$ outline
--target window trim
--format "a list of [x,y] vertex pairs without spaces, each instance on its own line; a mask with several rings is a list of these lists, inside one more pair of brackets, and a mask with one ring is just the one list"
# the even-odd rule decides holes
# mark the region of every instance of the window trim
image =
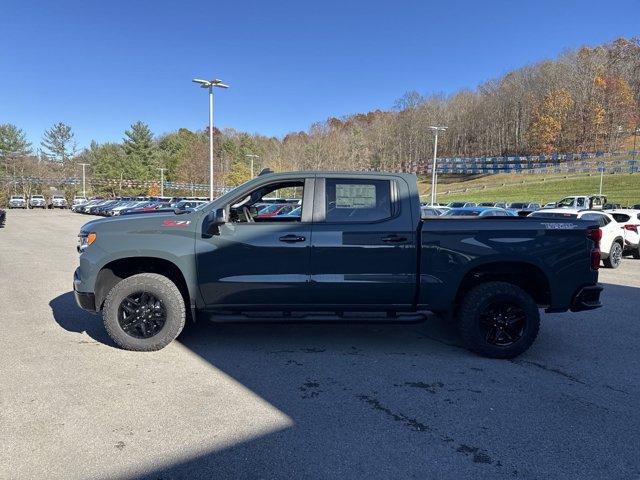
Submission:
[[401,213],[401,206],[399,200],[399,190],[396,178],[362,178],[362,182],[373,181],[384,181],[389,182],[390,192],[390,209],[391,215],[382,219],[374,220],[340,221],[326,221],[326,181],[330,179],[338,181],[341,180],[360,180],[359,178],[334,176],[328,177],[316,178],[316,194],[313,207],[314,212],[313,219],[313,223],[328,225],[355,224],[376,224],[386,222],[398,218]]

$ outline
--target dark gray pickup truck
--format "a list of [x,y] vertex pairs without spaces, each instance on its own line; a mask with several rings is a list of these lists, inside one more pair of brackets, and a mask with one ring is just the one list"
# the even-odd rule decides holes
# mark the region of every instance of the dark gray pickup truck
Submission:
[[[73,278],[77,305],[87,310],[103,313],[104,324],[112,339],[123,348],[144,351],[161,349],[178,336],[188,318],[207,317],[216,321],[281,320],[357,320],[397,322],[421,319],[427,311],[443,315],[456,322],[463,341],[469,349],[488,357],[513,358],[531,346],[539,330],[539,308],[552,312],[591,310],[600,306],[598,278],[600,229],[587,221],[504,217],[421,219],[416,177],[405,174],[375,173],[295,172],[260,176],[209,203],[192,210],[94,220],[83,226],[79,236],[80,265]],[[270,215],[272,208],[259,213],[256,207],[272,196],[299,199],[300,207],[283,215]]]

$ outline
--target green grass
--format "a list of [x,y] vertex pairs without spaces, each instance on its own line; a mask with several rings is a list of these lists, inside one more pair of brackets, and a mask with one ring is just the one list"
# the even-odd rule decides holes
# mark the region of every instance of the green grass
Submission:
[[[466,181],[456,182],[454,176],[449,176],[438,183],[438,202],[445,202],[463,200],[478,202],[487,201],[504,201],[508,202],[527,201],[544,203],[557,201],[566,196],[598,193],[600,176],[596,174],[589,176],[541,175],[519,174],[496,174],[475,177]],[[640,203],[640,173],[632,174],[605,174],[603,184],[603,194],[607,196],[608,201],[625,205]],[[429,180],[423,178],[418,182],[423,201],[428,198],[430,187]],[[468,191],[459,191],[464,189]]]

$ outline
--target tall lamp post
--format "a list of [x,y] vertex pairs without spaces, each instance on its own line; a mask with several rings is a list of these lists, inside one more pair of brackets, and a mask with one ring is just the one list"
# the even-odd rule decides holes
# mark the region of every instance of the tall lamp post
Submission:
[[160,196],[163,197],[164,197],[164,170],[165,172],[166,168],[158,168],[160,171]]
[[82,176],[83,194],[83,198],[86,199],[86,192],[85,173],[85,167],[89,165],[89,163],[80,163],[79,165],[83,166],[82,167]]
[[209,174],[210,192],[209,200],[213,200],[213,87],[224,88],[228,88],[230,87],[218,79],[209,80],[197,79],[198,78],[191,80],[195,83],[199,84],[202,88],[208,89],[209,93],[209,166],[210,170]]
[[443,126],[431,126],[428,128],[433,131],[435,135],[434,142],[434,148],[432,168],[431,196],[431,205],[434,205],[436,200],[436,176],[437,158],[438,136],[439,132],[443,132],[448,128]]
[[253,180],[254,176],[254,159],[256,159],[260,158],[258,155],[254,154],[245,154],[246,159],[247,158],[250,158],[250,165],[251,177]]

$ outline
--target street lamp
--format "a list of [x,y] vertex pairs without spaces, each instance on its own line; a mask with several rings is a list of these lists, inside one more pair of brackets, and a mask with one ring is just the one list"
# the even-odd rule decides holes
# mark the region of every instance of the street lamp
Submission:
[[195,83],[199,84],[201,88],[205,88],[209,90],[209,166],[210,170],[209,174],[210,192],[210,200],[213,200],[213,87],[224,88],[230,88],[219,79],[210,80],[196,79],[191,80]]
[[254,159],[256,159],[260,158],[258,155],[254,154],[245,154],[246,159],[247,158],[250,158],[250,163],[251,177],[253,180],[254,176]]
[[158,168],[160,171],[161,176],[160,187],[160,196],[163,197],[164,197],[164,170],[165,172],[166,168]]
[[79,165],[83,166],[82,167],[82,174],[83,194],[83,198],[86,199],[86,192],[85,173],[85,167],[89,165],[89,163],[80,163]]
[[438,137],[438,133],[446,131],[447,127],[441,126],[431,126],[428,128],[433,131],[435,135],[434,142],[434,148],[432,170],[431,195],[431,205],[435,205],[436,195],[436,177],[437,155]]

